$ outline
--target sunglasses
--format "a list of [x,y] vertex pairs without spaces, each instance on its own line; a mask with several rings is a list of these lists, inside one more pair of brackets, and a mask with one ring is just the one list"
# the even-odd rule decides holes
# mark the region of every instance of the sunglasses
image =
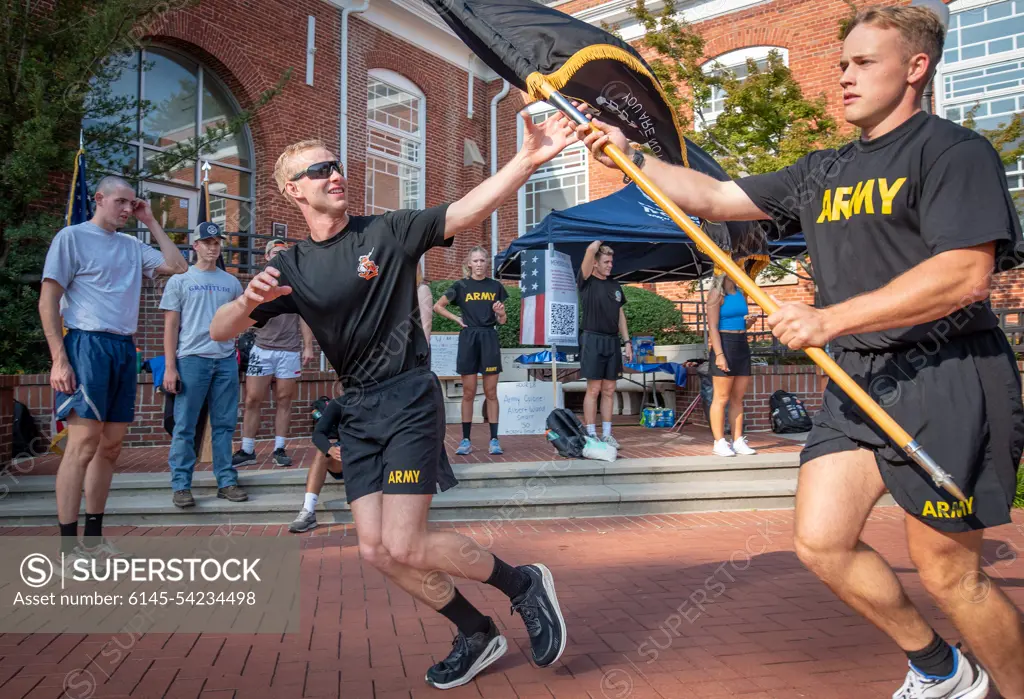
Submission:
[[344,177],[344,171],[339,161],[324,161],[326,162],[314,163],[290,178],[290,181],[296,181],[305,176],[312,180],[320,180],[330,178],[332,171],[337,171],[340,176]]

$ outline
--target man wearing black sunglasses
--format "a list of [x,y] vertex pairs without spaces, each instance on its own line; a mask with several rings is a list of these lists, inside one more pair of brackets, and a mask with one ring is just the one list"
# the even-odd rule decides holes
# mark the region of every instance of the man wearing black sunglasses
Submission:
[[[310,237],[275,257],[266,270],[252,279],[242,298],[219,309],[211,327],[211,337],[234,337],[252,324],[261,325],[279,314],[297,313],[308,323],[344,388],[339,431],[348,498],[357,530],[362,557],[403,589],[450,620],[459,629],[449,657],[427,670],[426,683],[443,690],[465,684],[505,653],[508,645],[490,617],[483,615],[456,590],[451,575],[487,583],[503,592],[526,623],[535,663],[541,668],[553,664],[563,653],[567,636],[549,568],[540,564],[512,567],[463,535],[426,529],[432,495],[457,484],[444,447],[445,419],[441,384],[429,369],[429,347],[420,324],[415,275],[420,257],[433,247],[450,247],[456,233],[475,229],[501,204],[525,184],[533,172],[576,140],[574,125],[559,113],[537,126],[523,114],[523,148],[505,167],[456,202],[422,210],[398,210],[375,216],[349,216],[347,183],[335,155],[320,141],[307,141],[288,147],[279,160],[274,173],[280,190],[301,210],[310,229]],[[377,182],[377,200],[388,190]]]

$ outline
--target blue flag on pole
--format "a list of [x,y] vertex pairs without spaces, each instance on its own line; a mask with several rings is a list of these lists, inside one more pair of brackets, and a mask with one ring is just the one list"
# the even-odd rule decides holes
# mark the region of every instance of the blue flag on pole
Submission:
[[85,152],[81,146],[76,156],[72,182],[69,197],[66,219],[66,225],[76,225],[90,220],[94,212],[93,201],[89,194]]

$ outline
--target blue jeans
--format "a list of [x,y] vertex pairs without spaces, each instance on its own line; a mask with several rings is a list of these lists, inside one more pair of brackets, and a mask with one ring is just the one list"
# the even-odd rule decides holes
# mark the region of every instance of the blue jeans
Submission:
[[235,355],[220,360],[193,356],[177,358],[177,369],[181,382],[181,390],[174,399],[174,427],[169,456],[173,491],[190,489],[197,456],[194,443],[197,421],[203,404],[208,400],[214,473],[219,489],[238,484],[237,471],[232,465],[232,441],[237,421],[239,388],[238,367]]

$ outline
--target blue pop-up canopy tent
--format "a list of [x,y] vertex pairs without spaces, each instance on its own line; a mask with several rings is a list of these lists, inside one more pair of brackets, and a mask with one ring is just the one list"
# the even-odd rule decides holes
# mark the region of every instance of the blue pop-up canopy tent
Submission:
[[[712,274],[714,266],[712,260],[698,250],[696,245],[660,207],[633,183],[608,196],[550,214],[529,234],[516,240],[495,259],[496,277],[508,279],[520,279],[520,254],[527,250],[545,249],[552,244],[558,251],[571,255],[574,270],[579,268],[588,245],[595,240],[601,240],[615,250],[613,277],[622,282],[648,283],[692,280]],[[768,242],[766,252],[773,257],[791,257],[807,252],[803,237],[800,233],[777,242]],[[747,234],[743,227],[759,224],[731,223],[725,224],[705,224],[705,228],[714,240],[737,239]],[[695,217],[691,217],[700,226],[702,222]]]

